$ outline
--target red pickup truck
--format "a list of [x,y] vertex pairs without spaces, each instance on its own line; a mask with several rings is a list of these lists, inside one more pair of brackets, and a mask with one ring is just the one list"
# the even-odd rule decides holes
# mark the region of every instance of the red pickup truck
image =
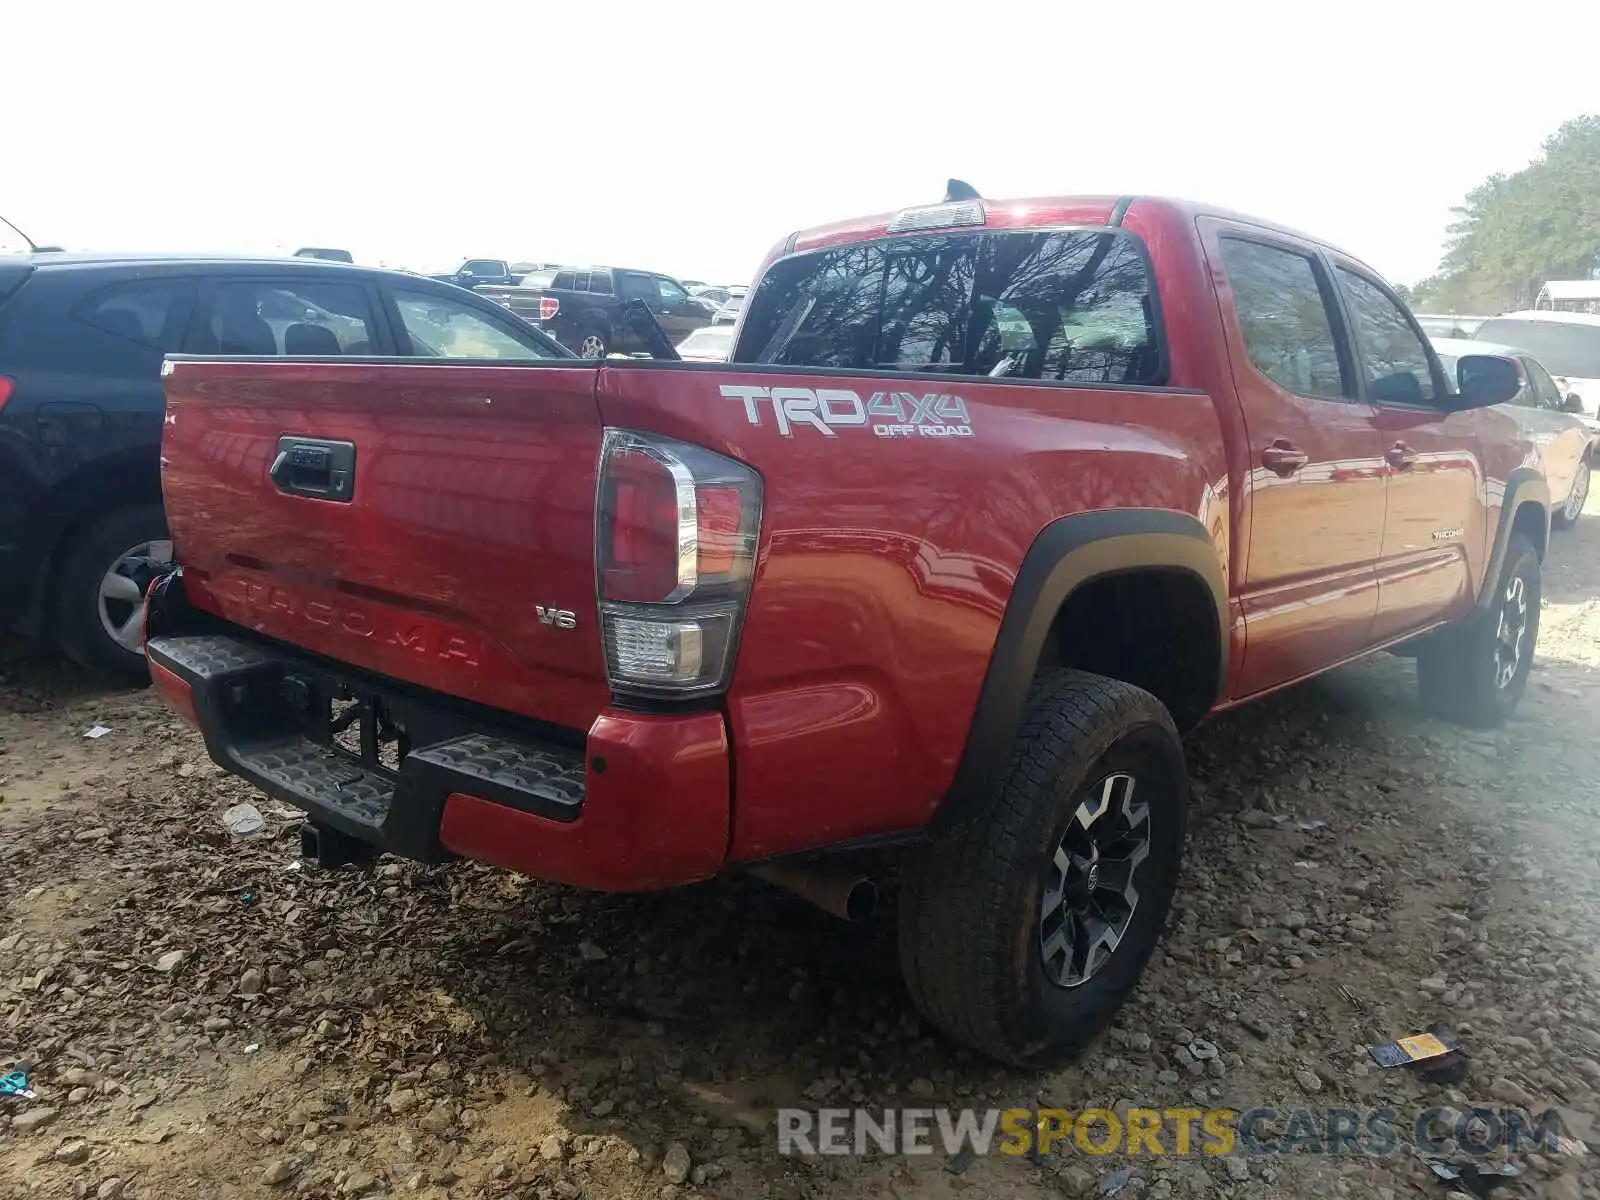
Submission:
[[461,855],[589,889],[653,890],[747,868],[846,910],[865,903],[845,864],[889,861],[898,880],[899,947],[912,996],[936,1025],[1009,1062],[1047,1061],[1093,1036],[1131,991],[1160,936],[1176,883],[1189,795],[1179,736],[1212,714],[1384,647],[1416,656],[1423,700],[1468,723],[1501,722],[1524,690],[1536,636],[1550,499],[1532,450],[1497,404],[1518,386],[1502,358],[1466,356],[1450,380],[1409,312],[1370,268],[1317,240],[1251,218],[1159,198],[1064,198],[995,202],[969,198],[794,233],[773,250],[745,307],[732,365],[548,359],[445,361],[169,358],[163,480],[179,571],[153,588],[147,607],[150,673],[169,704],[198,724],[217,763],[308,813],[307,848],[329,861],[385,851],[428,862]]

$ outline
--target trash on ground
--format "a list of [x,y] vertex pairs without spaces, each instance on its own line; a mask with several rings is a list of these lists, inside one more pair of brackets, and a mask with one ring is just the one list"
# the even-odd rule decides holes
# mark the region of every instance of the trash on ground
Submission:
[[1121,1192],[1130,1182],[1134,1173],[1131,1167],[1124,1167],[1105,1179],[1101,1187],[1102,1194],[1106,1196],[1113,1196]]
[[1326,820],[1318,818],[1299,822],[1297,826],[1301,831],[1310,832],[1325,828],[1328,824]]
[[1422,1081],[1432,1083],[1459,1083],[1467,1074],[1469,1058],[1459,1040],[1441,1025],[1435,1024],[1428,1031],[1402,1038],[1394,1042],[1368,1046],[1368,1054],[1379,1067],[1390,1068],[1402,1066],[1418,1068],[1417,1073]]
[[285,864],[284,870],[291,872],[298,872],[304,870],[304,863],[302,859],[297,858],[291,860]]
[[1437,1178],[1451,1185],[1451,1192],[1474,1196],[1483,1200],[1493,1191],[1520,1177],[1521,1171],[1509,1162],[1493,1164],[1472,1161],[1452,1162],[1436,1159],[1424,1159]]
[[965,1147],[948,1157],[944,1165],[944,1169],[947,1173],[958,1176],[965,1174],[975,1159],[975,1155],[971,1147]]
[[95,724],[85,732],[84,737],[90,739],[98,739],[112,732],[111,728],[99,724]]
[[244,1054],[248,1056],[257,1053],[261,1049],[261,1045],[258,1043],[250,1043],[244,1047]]
[[23,1099],[32,1099],[36,1097],[36,1093],[28,1087],[28,1077],[25,1070],[17,1069],[0,1076],[0,1097],[11,1097]]
[[247,803],[242,803],[230,807],[223,815],[223,824],[231,835],[237,837],[253,837],[265,831],[266,827],[265,819],[254,805]]

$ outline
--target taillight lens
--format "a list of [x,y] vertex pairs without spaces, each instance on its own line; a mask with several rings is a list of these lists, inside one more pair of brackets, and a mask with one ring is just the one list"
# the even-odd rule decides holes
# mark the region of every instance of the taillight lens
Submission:
[[761,508],[761,477],[742,463],[686,443],[642,433],[608,429],[603,442],[599,473],[596,546],[602,633],[611,687],[620,693],[675,697],[718,692],[727,686],[753,571]]
[[11,395],[14,388],[14,380],[8,377],[0,376],[0,409],[4,408]]
[[558,314],[560,307],[559,299],[551,297],[541,297],[539,305],[539,313],[541,321],[547,321],[553,318]]

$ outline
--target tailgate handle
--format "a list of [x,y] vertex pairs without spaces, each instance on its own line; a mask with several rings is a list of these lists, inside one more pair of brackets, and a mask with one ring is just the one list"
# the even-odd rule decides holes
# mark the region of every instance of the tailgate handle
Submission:
[[287,494],[347,503],[353,499],[356,446],[350,442],[290,436],[281,436],[278,441],[278,453],[268,473],[279,490]]

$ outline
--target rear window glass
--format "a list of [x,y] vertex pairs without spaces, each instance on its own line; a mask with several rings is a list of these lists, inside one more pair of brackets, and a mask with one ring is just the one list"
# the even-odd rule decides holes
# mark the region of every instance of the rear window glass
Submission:
[[1537,320],[1496,318],[1486,321],[1475,335],[1479,340],[1513,346],[1528,352],[1553,376],[1600,378],[1600,324],[1594,325]]
[[193,302],[194,284],[186,282],[139,282],[114,286],[95,293],[79,303],[73,311],[79,319],[100,329],[126,339],[166,351],[175,351],[180,347]]
[[794,256],[773,265],[751,296],[735,361],[830,368],[920,371],[1086,383],[1159,383],[1162,371],[1148,263],[1135,237],[1119,231],[1080,230],[907,237]]

